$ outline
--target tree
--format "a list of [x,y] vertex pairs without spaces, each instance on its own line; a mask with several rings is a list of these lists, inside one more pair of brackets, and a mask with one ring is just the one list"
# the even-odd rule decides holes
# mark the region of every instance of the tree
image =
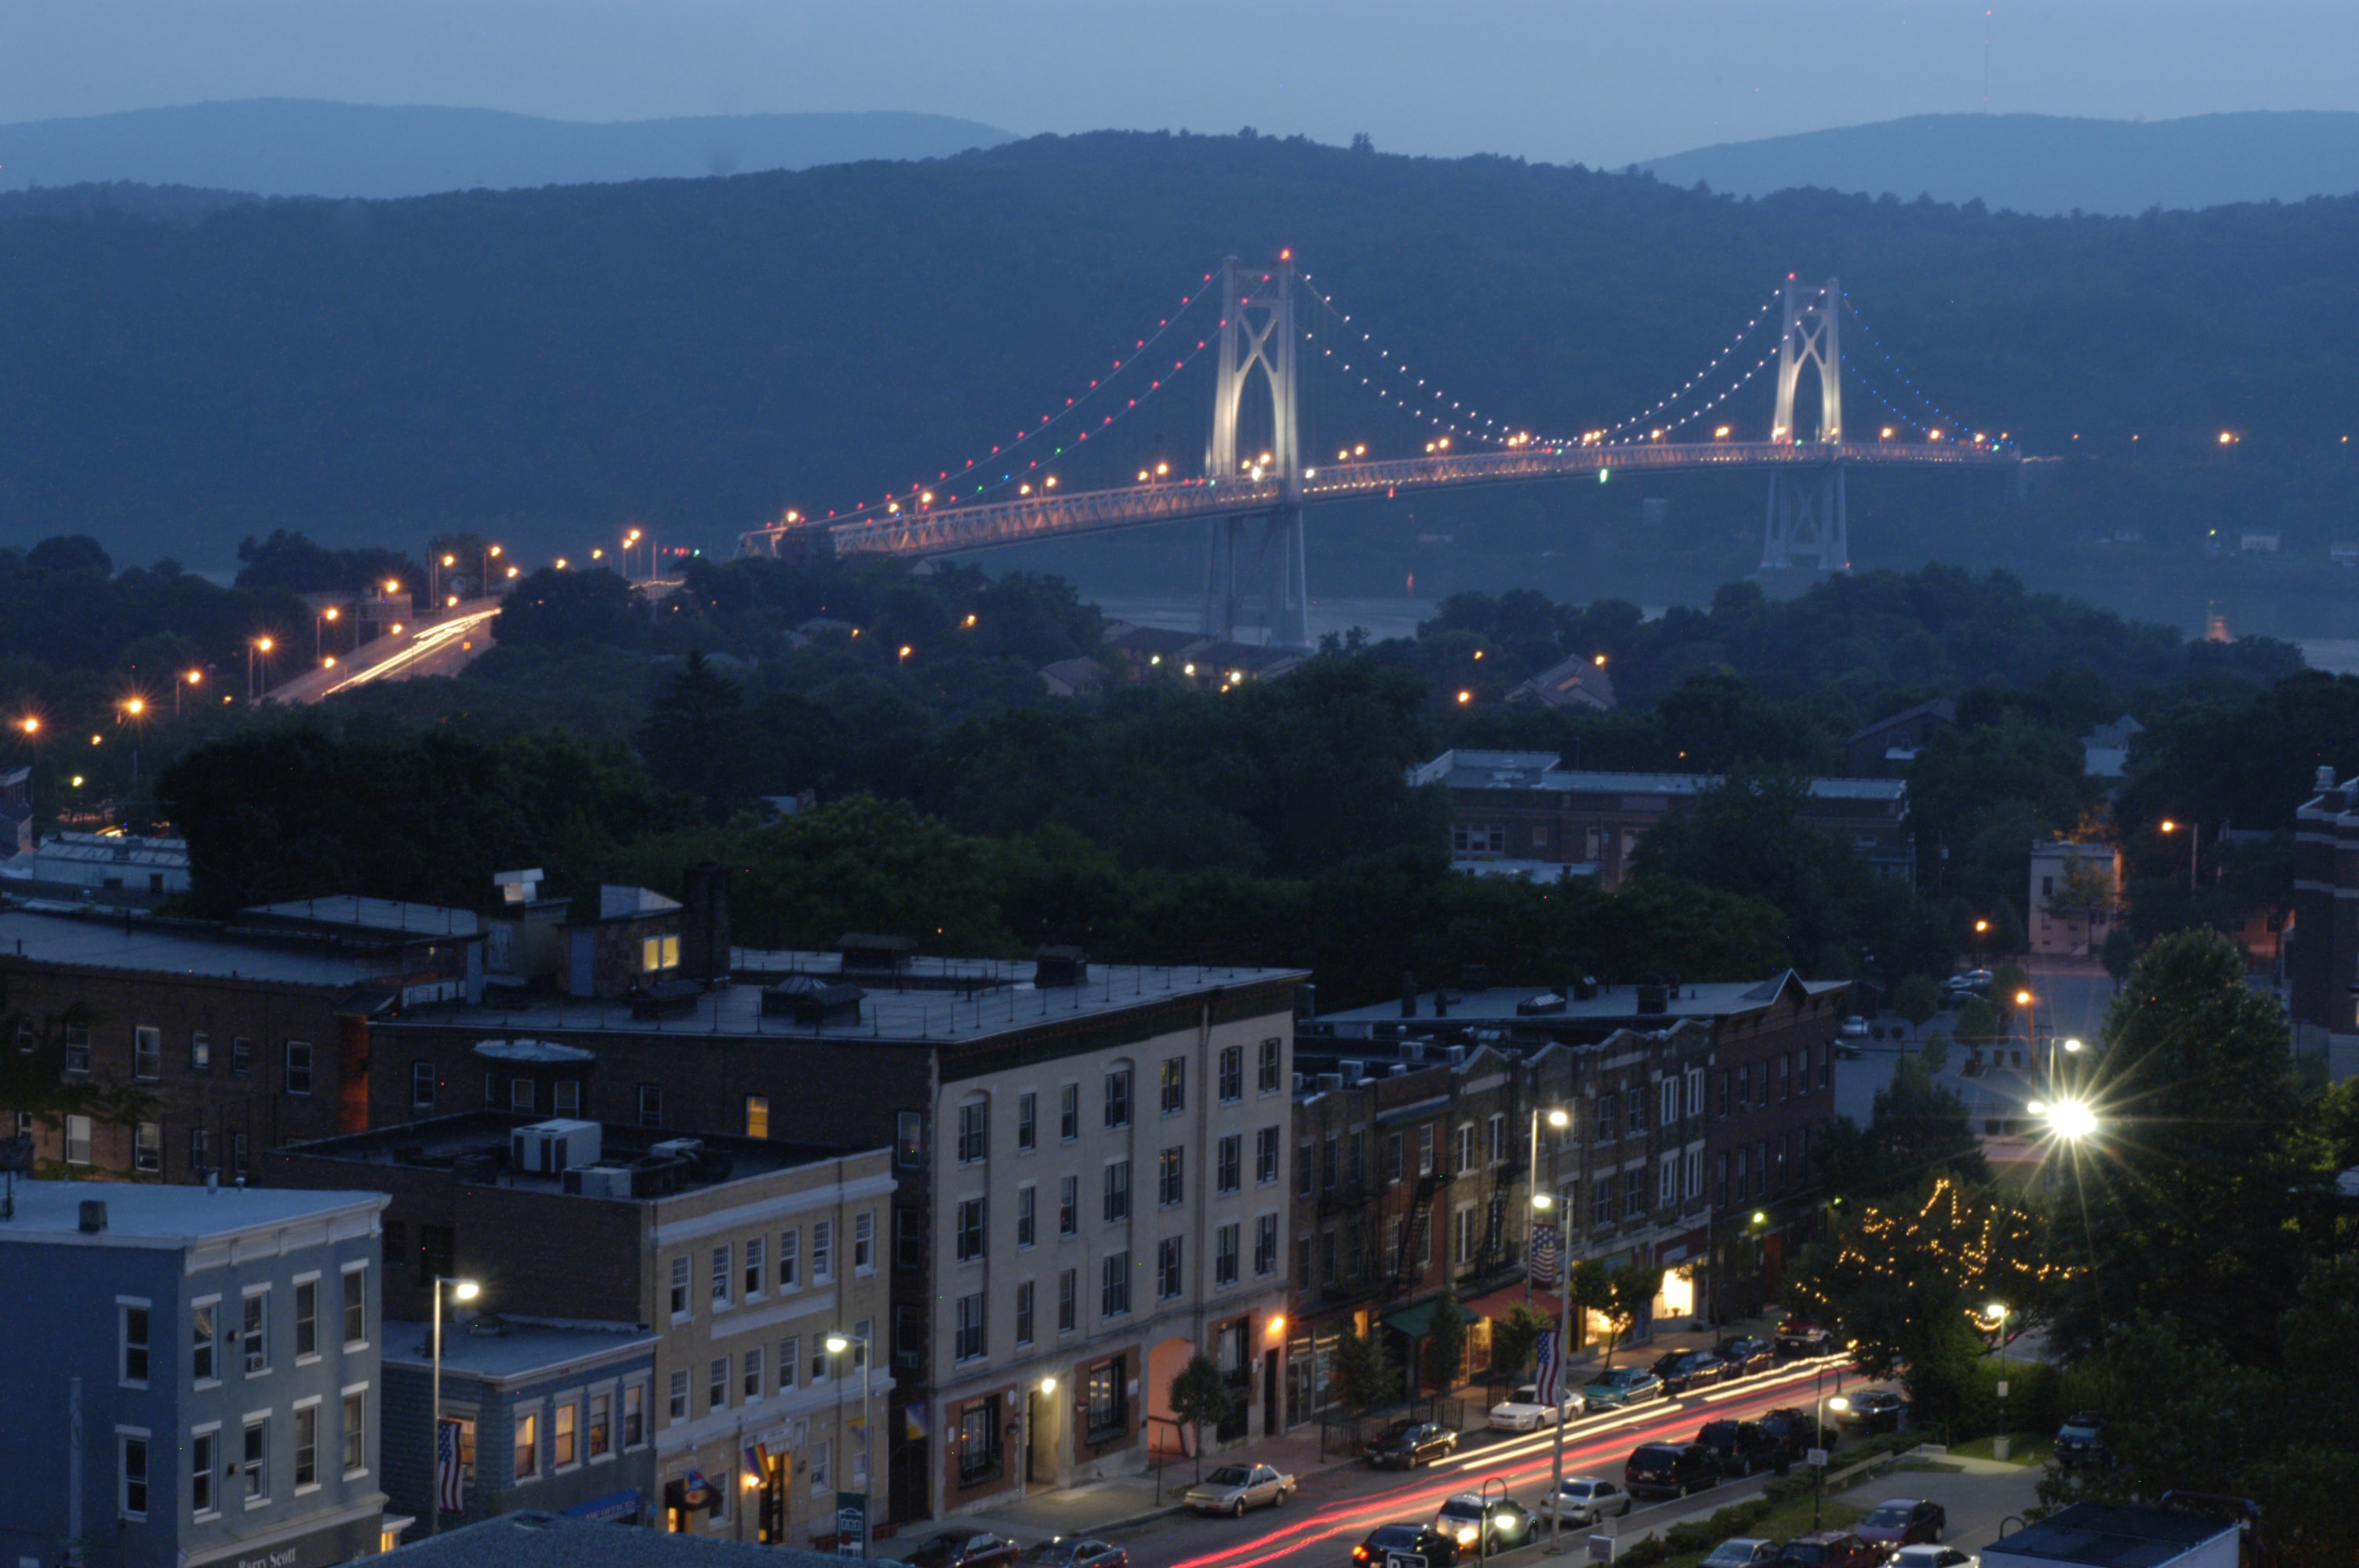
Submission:
[[1920,1042],[1918,1056],[1928,1075],[1938,1075],[1946,1071],[1950,1054],[1950,1038],[1943,1031],[1934,1030],[1924,1035]]
[[650,628],[641,593],[613,571],[542,568],[519,579],[506,593],[494,634],[499,643],[516,646],[558,646],[580,641],[629,647],[644,646]]
[[1995,1049],[2005,1033],[2000,1011],[1989,1000],[1978,995],[1971,995],[1960,1006],[1956,1022],[1956,1039],[1978,1058],[1984,1051]]
[[1948,1173],[1976,1184],[1988,1180],[1988,1164],[1962,1099],[1934,1082],[1922,1054],[1897,1057],[1890,1082],[1874,1097],[1872,1118],[1864,1130],[1846,1118],[1838,1119],[1824,1136],[1820,1158],[1827,1187],[1832,1195],[1854,1202],[1881,1200],[1897,1192],[1916,1192],[1931,1174]]
[[1633,1262],[1614,1267],[1606,1275],[1603,1313],[1610,1324],[1605,1363],[1610,1368],[1613,1352],[1620,1338],[1635,1331],[1636,1324],[1648,1314],[1659,1285],[1658,1274]]
[[1494,1321],[1491,1332],[1490,1364],[1493,1375],[1511,1379],[1522,1376],[1533,1359],[1540,1336],[1553,1325],[1550,1318],[1526,1304],[1517,1303],[1503,1316]]
[[736,777],[742,716],[742,687],[716,671],[701,651],[691,651],[651,708],[639,734],[639,748],[651,775],[660,784],[701,797],[710,812],[721,816],[738,802],[742,781]]
[[[1579,1260],[1571,1262],[1567,1271],[1566,1289],[1571,1302],[1576,1336],[1584,1337],[1591,1314],[1605,1314],[1612,1303],[1610,1273],[1603,1264],[1594,1260]],[[1609,1342],[1605,1365],[1611,1366],[1611,1346]],[[1571,1346],[1565,1350],[1569,1358]]]
[[2117,924],[2110,929],[2102,948],[2103,964],[2114,983],[2116,991],[2127,978],[2136,961],[2139,949],[2136,939],[2126,925]]
[[1202,1429],[1206,1424],[1216,1425],[1229,1415],[1234,1398],[1216,1363],[1200,1350],[1172,1379],[1169,1389],[1169,1401],[1174,1418],[1191,1428],[1198,1480],[1201,1478]]
[[1425,1341],[1426,1354],[1421,1369],[1424,1380],[1444,1394],[1455,1387],[1465,1367],[1470,1318],[1451,1289],[1446,1287],[1433,1303],[1433,1311]]
[[1895,1011],[1915,1029],[1919,1029],[1940,1011],[1940,996],[1939,987],[1930,976],[1919,973],[1908,976],[1900,981],[1894,993]]
[[1354,1331],[1343,1335],[1338,1344],[1335,1361],[1335,1395],[1345,1407],[1360,1414],[1392,1402],[1400,1396],[1400,1379],[1380,1326],[1373,1326],[1366,1332]]

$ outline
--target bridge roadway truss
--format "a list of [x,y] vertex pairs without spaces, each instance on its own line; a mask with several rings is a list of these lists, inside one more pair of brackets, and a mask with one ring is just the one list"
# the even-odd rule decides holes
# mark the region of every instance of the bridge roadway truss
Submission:
[[[1223,343],[1205,478],[1166,479],[1100,491],[1050,492],[998,502],[911,506],[837,522],[808,519],[749,531],[741,537],[740,556],[790,556],[820,547],[838,557],[866,553],[913,558],[1169,523],[1207,522],[1204,631],[1225,639],[1257,622],[1274,644],[1308,644],[1303,514],[1307,506],[1345,500],[1619,473],[1752,470],[1770,476],[1763,567],[1848,569],[1843,473],[1851,466],[1904,469],[2019,469],[2017,451],[1960,443],[1845,439],[1842,425],[1837,280],[1799,291],[1788,277],[1772,439],[1565,443],[1297,467],[1292,261],[1281,260],[1285,287],[1258,295],[1244,287],[1247,271],[1263,279],[1277,269],[1243,268],[1233,259],[1225,264]],[[1266,465],[1238,450],[1239,404],[1255,374],[1268,381],[1274,427]],[[1821,397],[1815,438],[1796,438],[1793,404],[1803,370],[1815,372]],[[1259,549],[1249,549],[1245,524],[1260,523]]]

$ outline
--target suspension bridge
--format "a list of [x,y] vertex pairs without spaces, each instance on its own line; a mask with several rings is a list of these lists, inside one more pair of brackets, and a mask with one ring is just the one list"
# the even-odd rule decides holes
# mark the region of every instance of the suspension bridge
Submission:
[[[1867,386],[1893,420],[1861,439],[1843,424],[1843,319],[1858,319],[1836,279],[1802,285],[1792,276],[1717,356],[1676,391],[1616,425],[1568,437],[1542,437],[1479,415],[1429,387],[1316,290],[1288,252],[1267,267],[1228,260],[1181,304],[1182,314],[1220,284],[1219,329],[1162,371],[1147,358],[1178,318],[1166,319],[1103,379],[985,457],[872,503],[819,518],[795,512],[740,536],[740,556],[876,555],[918,557],[1191,520],[1207,523],[1203,631],[1225,641],[1257,627],[1272,644],[1309,644],[1303,517],[1310,505],[1358,498],[1394,498],[1485,485],[1663,471],[1749,470],[1767,474],[1763,568],[1848,569],[1845,472],[1849,468],[2013,468],[2022,459],[2004,436],[1961,429],[1902,377],[1902,404]],[[1110,489],[1062,489],[1046,454],[1072,457],[1139,404],[1134,395],[1091,425],[1082,410],[1125,371],[1151,376],[1149,396],[1211,345],[1218,345],[1211,432],[1201,475],[1174,475],[1166,462],[1140,470],[1136,482]],[[1418,456],[1370,458],[1364,445],[1343,449],[1332,464],[1300,449],[1298,395],[1306,348],[1439,432]],[[1774,360],[1777,389],[1767,439],[1742,439],[1712,415]],[[1776,306],[1780,336],[1749,368],[1723,370]],[[1261,441],[1240,438],[1247,396],[1258,385],[1268,396]],[[1807,436],[1797,426],[1797,397],[1807,372],[1817,385],[1815,417]],[[1324,335],[1297,320],[1327,317]],[[1305,294],[1318,310],[1297,310]]]

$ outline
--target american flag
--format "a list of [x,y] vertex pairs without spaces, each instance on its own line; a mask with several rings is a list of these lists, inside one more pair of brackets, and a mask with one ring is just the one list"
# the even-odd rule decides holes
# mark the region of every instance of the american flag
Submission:
[[1536,1382],[1538,1403],[1545,1407],[1561,1404],[1561,1368],[1557,1351],[1558,1332],[1554,1329],[1543,1330],[1538,1336]]
[[437,1508],[443,1512],[462,1512],[465,1509],[463,1471],[461,1450],[461,1420],[442,1418],[438,1421],[437,1440]]
[[1557,1281],[1559,1264],[1558,1228],[1552,1224],[1539,1224],[1533,1227],[1529,1253],[1529,1272],[1532,1281],[1537,1284],[1552,1285]]

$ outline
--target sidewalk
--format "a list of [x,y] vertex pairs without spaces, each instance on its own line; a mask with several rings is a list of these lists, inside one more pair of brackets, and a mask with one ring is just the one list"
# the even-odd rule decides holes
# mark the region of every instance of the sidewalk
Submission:
[[[1057,1535],[1100,1534],[1177,1512],[1180,1498],[1197,1476],[1197,1460],[1174,1457],[1164,1465],[1159,1488],[1155,1472],[1118,1476],[1066,1488],[1036,1492],[1028,1498],[979,1514],[960,1516],[953,1526],[993,1530],[1026,1543]],[[1203,1456],[1202,1466],[1207,1473],[1222,1465],[1235,1463],[1266,1464],[1298,1479],[1353,1464],[1351,1457],[1332,1452],[1321,1459],[1320,1432],[1315,1423],[1280,1437]],[[919,1531],[930,1531],[934,1525],[919,1525]]]

